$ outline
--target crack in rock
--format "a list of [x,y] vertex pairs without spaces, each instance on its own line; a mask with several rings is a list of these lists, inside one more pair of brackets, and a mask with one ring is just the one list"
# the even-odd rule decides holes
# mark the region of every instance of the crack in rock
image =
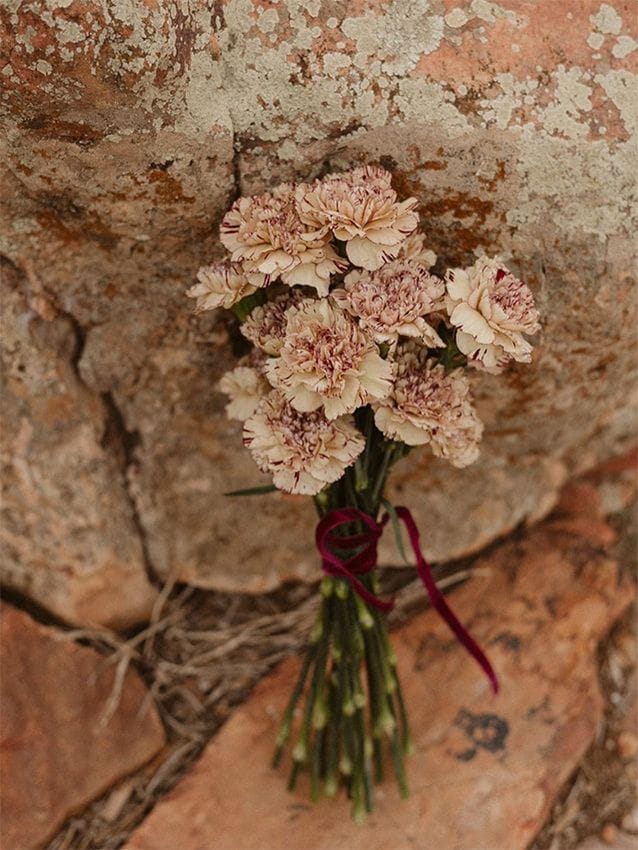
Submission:
[[158,572],[152,562],[147,534],[134,496],[130,489],[129,470],[140,463],[135,456],[135,452],[141,441],[138,429],[131,430],[127,428],[123,414],[116,402],[111,390],[99,393],[85,381],[80,368],[80,363],[86,344],[87,332],[74,315],[62,309],[56,304],[57,313],[69,322],[75,338],[75,346],[69,361],[78,382],[88,391],[101,400],[103,413],[103,430],[99,445],[114,457],[121,474],[124,492],[129,508],[133,527],[140,541],[145,572],[148,580],[156,586],[160,581]]

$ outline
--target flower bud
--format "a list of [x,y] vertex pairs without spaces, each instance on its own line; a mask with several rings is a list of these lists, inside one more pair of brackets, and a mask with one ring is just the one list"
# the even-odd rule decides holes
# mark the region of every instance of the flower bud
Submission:
[[355,705],[358,710],[365,707],[367,703],[367,698],[365,693],[361,689],[355,693],[353,699]]
[[323,729],[326,725],[328,718],[328,709],[324,698],[320,697],[315,704],[312,714],[312,724],[315,729]]
[[338,785],[336,776],[332,774],[326,778],[324,788],[324,792],[327,797],[332,797],[336,796]]
[[370,759],[373,753],[373,747],[372,740],[367,736],[364,743],[364,754],[366,759]]
[[314,625],[310,635],[310,643],[313,644],[317,643],[321,638],[323,634],[323,625],[320,619]]
[[391,735],[394,731],[396,727],[396,722],[393,716],[390,712],[387,707],[384,707],[378,719],[376,726],[377,730],[381,732],[385,732],[387,735]]
[[365,651],[365,646],[363,638],[361,633],[357,628],[353,635],[353,643],[354,647],[355,655],[360,657],[364,655]]
[[355,710],[355,705],[352,699],[349,699],[344,702],[342,706],[342,711],[345,716],[350,717],[354,714]]
[[322,580],[320,584],[320,592],[323,598],[329,598],[332,594],[334,587],[334,583],[333,579],[329,576],[325,576]]
[[307,745],[306,740],[300,739],[293,749],[292,754],[293,759],[298,762],[305,762],[307,755]]
[[287,716],[282,722],[276,740],[276,746],[280,747],[284,746],[289,736],[291,728],[291,721]]
[[345,600],[347,596],[348,590],[348,585],[346,581],[341,580],[336,582],[335,592],[337,597],[341,600]]
[[340,760],[339,765],[339,769],[342,774],[349,776],[352,772],[352,762],[348,757],[344,755]]
[[364,630],[368,630],[372,628],[374,624],[374,621],[372,616],[365,604],[357,595],[355,601],[357,609],[358,619],[361,626]]

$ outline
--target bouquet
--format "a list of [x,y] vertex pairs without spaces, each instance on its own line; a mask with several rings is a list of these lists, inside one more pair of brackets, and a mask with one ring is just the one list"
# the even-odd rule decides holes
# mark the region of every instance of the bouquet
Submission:
[[404,761],[412,746],[405,703],[384,615],[393,603],[378,596],[377,542],[389,522],[403,555],[402,527],[407,531],[419,574],[434,606],[488,676],[495,692],[498,682],[489,661],[452,612],[435,583],[420,547],[418,530],[408,508],[389,505],[383,494],[393,464],[420,445],[459,468],[476,460],[483,429],[472,402],[467,369],[478,369],[498,376],[510,361],[530,362],[532,346],[525,336],[538,332],[539,318],[531,291],[497,259],[481,257],[472,266],[435,274],[436,258],[419,229],[416,198],[398,199],[387,170],[369,165],[307,183],[285,184],[258,196],[238,198],[224,218],[219,232],[230,260],[202,268],[188,295],[196,299],[196,312],[223,307],[234,311],[249,349],[236,367],[224,375],[218,387],[228,396],[227,415],[243,422],[243,440],[260,470],[271,475],[273,484],[234,493],[242,496],[277,490],[313,497],[319,517],[315,538],[324,574],[320,587],[321,605],[298,680],[282,720],[275,747],[275,765],[292,742],[291,790],[302,770],[309,771],[312,798],[335,794],[342,784],[351,798],[353,817],[360,822],[373,807],[373,782],[381,782],[389,760],[403,796],[408,793]]

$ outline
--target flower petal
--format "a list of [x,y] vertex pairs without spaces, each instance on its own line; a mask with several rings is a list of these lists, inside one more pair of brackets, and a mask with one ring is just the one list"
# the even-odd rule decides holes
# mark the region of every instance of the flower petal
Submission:
[[451,323],[471,335],[480,343],[491,343],[494,339],[494,331],[483,316],[478,312],[465,303],[460,303],[454,309],[450,317]]
[[348,257],[353,264],[369,270],[373,270],[379,268],[383,263],[383,248],[375,245],[364,237],[357,236],[346,242],[346,252]]

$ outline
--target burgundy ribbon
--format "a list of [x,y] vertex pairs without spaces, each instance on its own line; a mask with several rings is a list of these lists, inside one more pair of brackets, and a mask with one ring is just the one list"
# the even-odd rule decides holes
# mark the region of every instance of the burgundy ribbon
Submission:
[[[316,531],[316,544],[322,559],[322,568],[327,574],[347,579],[361,598],[369,605],[383,611],[390,611],[394,605],[394,600],[382,600],[365,587],[357,576],[365,575],[377,566],[377,544],[389,519],[387,512],[379,522],[369,515],[355,508],[334,509],[319,521]],[[433,578],[430,566],[421,552],[419,532],[410,511],[404,507],[396,507],[395,512],[406,528],[416,560],[416,569],[425,587],[432,605],[465,648],[479,664],[489,679],[493,692],[498,693],[499,685],[495,671],[484,652],[451,610]],[[336,529],[353,522],[363,523],[368,529],[360,533],[343,536],[335,534]],[[348,557],[339,557],[332,548],[346,552],[354,552]]]

